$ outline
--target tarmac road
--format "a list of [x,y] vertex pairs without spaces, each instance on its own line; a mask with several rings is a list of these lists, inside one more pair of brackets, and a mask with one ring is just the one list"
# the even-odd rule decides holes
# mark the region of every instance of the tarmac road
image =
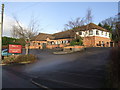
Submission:
[[[92,48],[94,49],[89,49],[84,52],[78,52],[70,54],[62,55],[53,55],[51,50],[31,50],[30,53],[37,55],[39,59],[36,63],[24,65],[18,65],[4,66],[3,69],[3,73],[4,71],[5,70],[10,69],[17,72],[21,74],[21,77],[19,74],[19,77],[23,78],[25,74],[26,76],[24,77],[28,77],[32,80],[32,82],[42,85],[49,88],[104,88],[105,86],[107,71],[106,66],[109,60],[108,59],[110,48],[102,48],[96,49],[98,48]],[[7,84],[5,83],[8,83],[5,76],[5,78],[3,78],[3,86],[5,87],[10,86]],[[34,86],[30,86],[26,84],[27,87],[33,87],[34,89]],[[8,79],[9,79],[8,75],[11,76],[8,74],[6,74]],[[14,85],[10,85],[12,87],[16,87]],[[18,83],[22,81],[20,80],[18,80]],[[34,77],[29,77],[31,76],[33,76]],[[13,77],[12,77],[13,79],[15,78]],[[14,74],[13,72],[12,74]],[[22,75],[23,73],[24,75]],[[14,82],[16,82],[15,80]],[[4,76],[4,73],[3,74]],[[26,80],[27,82],[27,79]]]

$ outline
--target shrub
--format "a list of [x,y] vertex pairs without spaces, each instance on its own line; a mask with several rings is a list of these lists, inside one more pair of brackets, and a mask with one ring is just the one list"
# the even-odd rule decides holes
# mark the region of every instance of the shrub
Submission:
[[70,45],[72,46],[77,45],[83,45],[83,41],[80,39],[76,39],[72,41],[71,41]]
[[110,53],[110,60],[108,69],[109,71],[109,79],[107,80],[109,80],[108,84],[109,82],[109,87],[114,88],[119,88],[120,90],[120,47],[118,48],[113,48]]
[[31,63],[36,61],[36,56],[31,54],[27,55],[12,55],[8,57],[6,57],[3,61],[4,64],[8,64],[17,63]]

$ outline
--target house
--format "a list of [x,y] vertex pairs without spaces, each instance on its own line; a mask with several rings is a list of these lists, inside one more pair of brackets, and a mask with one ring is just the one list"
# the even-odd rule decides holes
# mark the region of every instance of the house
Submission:
[[113,42],[112,44],[110,36],[111,35],[109,30],[107,30],[99,26],[92,23],[89,24],[81,27],[80,27],[76,30],[76,34],[83,38],[83,42],[86,47],[108,47],[113,46]]
[[84,26],[78,27],[73,30],[69,30],[65,31],[52,34],[39,33],[38,35],[33,38],[32,39],[30,45],[30,47],[28,48],[33,49],[38,49],[49,48],[49,49],[61,47],[61,48],[67,46],[69,46],[71,41],[75,39],[77,38],[75,37],[82,37],[83,39],[83,43],[85,47],[108,47],[113,46],[113,43],[111,42],[110,35],[110,31],[103,28],[95,24],[91,23],[89,24]]

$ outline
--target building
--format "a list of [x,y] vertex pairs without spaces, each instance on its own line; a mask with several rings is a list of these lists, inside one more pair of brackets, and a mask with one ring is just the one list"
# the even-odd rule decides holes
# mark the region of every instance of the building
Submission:
[[40,33],[32,39],[30,43],[30,47],[28,48],[33,49],[33,48],[36,49],[40,49],[47,48],[52,49],[53,48],[64,47],[70,45],[70,42],[74,39],[74,35],[73,31],[69,30],[67,31],[61,32],[53,34],[50,34]]
[[80,27],[76,30],[76,34],[83,38],[83,42],[86,47],[108,47],[112,46],[112,43],[110,37],[110,31],[103,28],[99,26],[92,23],[89,24],[85,26]]
[[77,38],[75,37],[79,37],[78,36],[83,38],[83,43],[85,47],[108,47],[113,46],[113,42],[112,44],[110,37],[110,32],[107,30],[99,26],[92,23],[90,23],[90,24],[76,28],[73,30],[69,30],[53,34],[50,34],[40,33],[32,39],[31,44],[30,42],[30,47],[28,48],[34,49],[38,49],[49,48],[49,49],[61,47],[61,48],[67,46],[69,46],[71,41],[75,39]]

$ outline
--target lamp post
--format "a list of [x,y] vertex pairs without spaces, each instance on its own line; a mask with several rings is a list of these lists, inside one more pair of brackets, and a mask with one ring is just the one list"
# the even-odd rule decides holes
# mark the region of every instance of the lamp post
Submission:
[[2,37],[3,25],[3,18],[4,8],[4,4],[2,4],[2,11],[1,16],[0,29],[0,62],[2,59]]

